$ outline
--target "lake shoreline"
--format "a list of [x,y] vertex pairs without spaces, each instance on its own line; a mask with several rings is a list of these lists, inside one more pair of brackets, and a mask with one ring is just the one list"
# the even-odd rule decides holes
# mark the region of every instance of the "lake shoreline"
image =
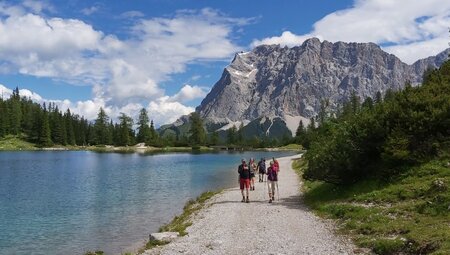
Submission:
[[[4,184],[15,184],[16,190],[6,185],[0,185],[0,193],[9,195],[0,197],[0,211],[6,210],[7,221],[3,222],[5,232],[0,235],[0,247],[6,247],[5,253],[19,253],[23,251],[40,251],[44,253],[51,249],[60,253],[67,252],[77,254],[83,254],[87,251],[103,250],[106,254],[121,254],[142,247],[148,239],[148,235],[181,213],[186,202],[209,190],[226,189],[235,185],[235,166],[242,158],[281,157],[295,154],[291,152],[227,152],[223,151],[215,153],[167,153],[151,155],[108,153],[95,153],[82,151],[46,152],[35,153],[31,152],[0,152],[0,160],[4,165],[0,182]],[[39,241],[31,237],[38,235],[51,237],[57,228],[59,235]],[[71,236],[72,242],[67,243],[62,240],[64,236]],[[34,216],[36,208],[43,216],[39,219]],[[27,239],[26,246],[17,245]],[[30,230],[18,233],[17,229],[28,229]],[[6,233],[17,233],[12,236]],[[41,210],[43,204],[46,209]],[[19,212],[16,208],[23,208]]]
[[270,148],[251,148],[229,149],[221,149],[204,146],[197,149],[193,149],[192,147],[153,147],[149,146],[143,147],[139,147],[131,146],[127,147],[105,146],[57,146],[53,147],[47,147],[39,148],[41,147],[17,148],[8,148],[0,147],[0,152],[17,152],[21,151],[25,152],[40,151],[89,151],[103,153],[139,153],[143,154],[162,153],[185,152],[220,152],[227,151],[232,152],[255,151],[265,151],[269,152],[284,151],[302,151],[302,148],[286,148],[282,147]]
[[81,146],[75,145],[56,145],[49,147],[39,147],[34,144],[17,137],[11,137],[0,138],[0,152],[4,151],[8,151],[12,152],[17,151],[83,151],[106,152],[129,153],[141,153],[146,154],[172,152],[205,152],[228,151],[232,152],[235,151],[302,151],[303,148],[299,145],[295,144],[291,144],[284,146],[278,147],[256,148],[232,145],[208,146],[197,146],[199,147],[181,146],[177,147],[173,146],[158,147],[150,146],[146,146],[142,144],[139,144],[128,146],[98,145]]
[[[229,188],[209,198],[196,213],[192,214],[188,221],[192,223],[188,226],[187,233],[169,243],[157,242],[144,251],[141,250],[138,254],[152,255],[161,254],[176,254],[180,253],[191,254],[236,254],[244,249],[237,243],[246,243],[246,248],[250,253],[261,254],[274,254],[280,251],[284,254],[300,254],[304,253],[315,254],[353,254],[354,247],[352,242],[334,233],[334,226],[324,221],[305,208],[300,199],[299,194],[300,190],[297,173],[292,170],[291,160],[302,156],[296,155],[278,158],[282,171],[280,187],[281,196],[272,204],[267,203],[267,196],[264,183],[256,183],[257,189],[251,193],[250,204],[243,204],[239,202],[240,196],[238,187]],[[272,241],[270,245],[263,241],[269,233],[274,233],[278,236],[288,233],[289,241],[284,239]],[[263,212],[264,217],[251,217],[257,208],[259,212]],[[291,224],[281,219],[295,219],[296,227],[292,228]],[[272,222],[265,219],[269,216],[277,218]],[[221,221],[214,220],[221,216]],[[249,219],[244,221],[240,218]],[[249,232],[253,235],[244,234]]]

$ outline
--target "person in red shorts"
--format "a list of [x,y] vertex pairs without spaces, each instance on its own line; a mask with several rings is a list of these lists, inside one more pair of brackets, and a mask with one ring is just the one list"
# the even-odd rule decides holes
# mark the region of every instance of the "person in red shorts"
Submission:
[[[249,196],[250,178],[250,172],[249,167],[246,163],[245,159],[242,159],[241,164],[238,168],[239,177],[240,191],[241,189],[242,198],[241,202],[245,202],[249,203]],[[246,190],[246,196],[244,196],[244,187]]]

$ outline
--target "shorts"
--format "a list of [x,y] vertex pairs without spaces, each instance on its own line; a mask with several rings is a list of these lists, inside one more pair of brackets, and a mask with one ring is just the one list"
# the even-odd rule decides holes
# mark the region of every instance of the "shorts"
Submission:
[[251,178],[254,178],[255,177],[255,173],[253,172],[251,172],[250,175]]
[[243,190],[245,186],[246,189],[249,189],[250,185],[250,179],[242,179],[241,177],[240,182],[240,189]]

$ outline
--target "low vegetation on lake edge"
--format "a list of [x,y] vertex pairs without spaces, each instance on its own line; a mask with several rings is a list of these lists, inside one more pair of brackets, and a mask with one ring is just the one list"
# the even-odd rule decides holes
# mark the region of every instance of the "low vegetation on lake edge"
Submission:
[[[207,200],[211,198],[222,191],[208,191],[203,193],[194,200],[194,199],[189,200],[184,206],[183,211],[180,215],[174,217],[174,218],[170,223],[166,224],[159,228],[159,232],[178,232],[182,236],[187,235],[186,228],[192,225],[191,219],[193,215],[194,215],[205,206]],[[157,246],[167,244],[167,242],[163,242],[152,240],[147,242],[146,246],[139,251],[139,254],[144,252],[145,250],[150,249]]]
[[[408,167],[398,176],[389,181],[384,181],[373,179],[367,179],[350,185],[336,185],[318,181],[303,180],[304,202],[320,216],[337,220],[339,231],[350,236],[358,246],[369,248],[377,254],[450,254],[450,191],[450,156],[447,155],[423,164]],[[293,167],[301,177],[307,166],[307,162],[303,158],[293,162]]]
[[[186,229],[193,224],[192,223],[191,220],[193,216],[205,206],[206,201],[213,197],[215,195],[221,192],[221,190],[217,191],[208,191],[203,193],[195,199],[191,199],[187,202],[183,208],[183,212],[179,215],[174,217],[170,223],[164,225],[159,228],[159,232],[178,232],[181,237],[187,234]],[[145,246],[139,250],[137,254],[142,254],[146,250],[151,249],[158,246],[168,244],[169,242],[160,241],[156,240],[149,240]],[[86,252],[84,255],[104,255],[103,251],[98,250],[93,252],[91,251]],[[133,253],[124,253],[124,255],[130,255]]]
[[[92,146],[60,145],[45,148],[39,147],[32,143],[28,142],[19,136],[8,135],[0,139],[0,151],[26,151],[49,150],[85,150],[97,152],[106,152],[129,153],[139,152],[145,154],[172,152],[189,152],[193,151],[198,152],[207,152],[216,151],[220,149],[212,147],[202,146],[191,147],[185,146],[181,146],[175,147],[171,146],[161,147],[155,147],[149,146],[145,147],[127,146],[104,146],[106,145]],[[289,144],[281,147],[269,148],[260,148],[256,149],[250,148],[233,148],[230,150],[268,150],[283,151],[301,151],[303,146],[296,144]]]

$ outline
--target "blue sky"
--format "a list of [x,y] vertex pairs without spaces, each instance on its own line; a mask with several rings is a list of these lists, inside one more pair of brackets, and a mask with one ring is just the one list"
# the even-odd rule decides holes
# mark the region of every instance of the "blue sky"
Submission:
[[285,0],[281,1],[231,0],[214,1],[196,0],[169,0],[89,1],[83,0],[49,1],[24,0],[20,1],[0,1],[0,88],[5,95],[18,85],[22,93],[40,102],[52,100],[64,108],[70,107],[73,111],[91,119],[95,117],[99,107],[104,107],[113,118],[122,112],[135,116],[140,108],[145,107],[149,110],[150,116],[159,125],[173,121],[181,115],[193,111],[217,80],[236,52],[247,51],[260,44],[280,44],[290,46],[301,44],[305,39],[315,36],[322,40],[355,42],[375,42],[407,63],[438,53],[447,47],[450,18],[450,0],[342,0],[338,1],[322,0],[315,1]]

